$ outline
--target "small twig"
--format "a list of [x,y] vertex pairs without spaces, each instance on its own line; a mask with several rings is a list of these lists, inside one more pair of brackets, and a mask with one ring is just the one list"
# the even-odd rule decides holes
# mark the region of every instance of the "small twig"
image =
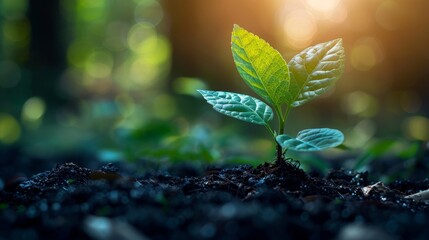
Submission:
[[428,201],[429,199],[429,189],[426,190],[422,191],[421,191],[417,193],[410,195],[404,197],[407,199],[412,199],[416,201]]

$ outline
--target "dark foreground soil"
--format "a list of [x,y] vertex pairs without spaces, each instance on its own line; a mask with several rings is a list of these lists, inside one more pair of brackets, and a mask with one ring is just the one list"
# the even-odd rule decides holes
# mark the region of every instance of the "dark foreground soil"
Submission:
[[403,198],[405,196],[429,188],[429,179],[417,182],[397,181],[388,185],[378,184],[370,188],[363,188],[375,183],[368,180],[368,174],[345,171],[334,171],[325,176],[308,175],[291,162],[280,162],[275,164],[264,164],[257,167],[245,166],[206,170],[200,174],[147,174],[141,177],[127,175],[124,170],[110,164],[95,170],[81,167],[73,163],[61,164],[49,171],[41,172],[28,179],[17,179],[5,183],[0,194],[0,239],[195,239],[387,239],[429,239],[429,212],[427,204]]

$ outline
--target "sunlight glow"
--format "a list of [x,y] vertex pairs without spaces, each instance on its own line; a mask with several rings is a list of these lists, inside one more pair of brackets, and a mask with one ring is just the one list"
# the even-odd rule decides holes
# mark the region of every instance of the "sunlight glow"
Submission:
[[314,18],[308,11],[302,10],[297,10],[290,13],[286,18],[284,24],[284,32],[285,32],[288,45],[293,49],[300,49],[304,48],[308,46],[312,43],[313,38],[317,31],[317,26]]
[[334,10],[338,5],[340,1],[341,0],[322,0],[324,1],[318,0],[306,0],[309,6],[315,10],[319,11],[323,11],[325,12]]
[[349,12],[348,14],[348,10],[346,6],[343,5],[345,4],[340,4],[338,7],[333,10],[329,16],[329,21],[336,23],[340,23],[345,21],[347,19]]
[[306,5],[308,10],[318,19],[326,19],[332,22],[338,22],[336,23],[342,22],[347,19],[348,11],[344,4],[339,0],[327,0],[323,1],[317,0],[306,0]]
[[394,30],[396,29],[399,22],[398,17],[401,13],[401,9],[397,1],[388,0],[390,1],[385,1],[377,8],[376,13],[376,22],[382,27],[388,30]]

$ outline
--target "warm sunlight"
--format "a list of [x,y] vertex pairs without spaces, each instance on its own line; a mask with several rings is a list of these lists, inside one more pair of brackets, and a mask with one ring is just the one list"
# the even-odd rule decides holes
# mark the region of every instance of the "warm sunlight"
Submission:
[[288,15],[285,20],[284,25],[284,29],[286,36],[287,42],[290,47],[294,49],[301,49],[309,45],[313,39],[314,36],[317,30],[317,26],[315,20],[311,14],[304,10],[296,10]]
[[325,24],[337,24],[346,20],[348,16],[348,7],[339,0],[329,0],[325,1],[311,0],[296,0],[292,1],[285,1],[283,6],[285,10],[281,16],[281,21],[283,25],[284,34],[287,46],[293,49],[298,50],[307,47],[313,43],[318,32],[318,28]]
[[312,8],[315,10],[325,12],[334,10],[338,5],[340,1],[341,0],[322,0],[324,1],[318,0],[306,0],[307,4]]

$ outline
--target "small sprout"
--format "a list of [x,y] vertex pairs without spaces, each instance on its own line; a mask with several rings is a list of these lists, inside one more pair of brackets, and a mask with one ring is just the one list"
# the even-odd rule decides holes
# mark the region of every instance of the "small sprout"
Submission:
[[[327,128],[301,130],[295,138],[284,134],[284,125],[291,110],[308,102],[329,90],[341,76],[344,68],[344,49],[342,45],[342,39],[337,39],[310,47],[293,57],[289,63],[284,60],[280,53],[259,37],[234,24],[232,35],[232,55],[239,74],[247,85],[265,101],[263,101],[247,95],[221,91],[197,90],[215,110],[225,115],[244,121],[265,126],[277,143],[277,161],[284,160],[283,152],[288,150],[301,151],[317,151],[339,146],[344,140],[344,136],[341,131]],[[269,123],[276,114],[279,123],[278,131],[273,131]]]

